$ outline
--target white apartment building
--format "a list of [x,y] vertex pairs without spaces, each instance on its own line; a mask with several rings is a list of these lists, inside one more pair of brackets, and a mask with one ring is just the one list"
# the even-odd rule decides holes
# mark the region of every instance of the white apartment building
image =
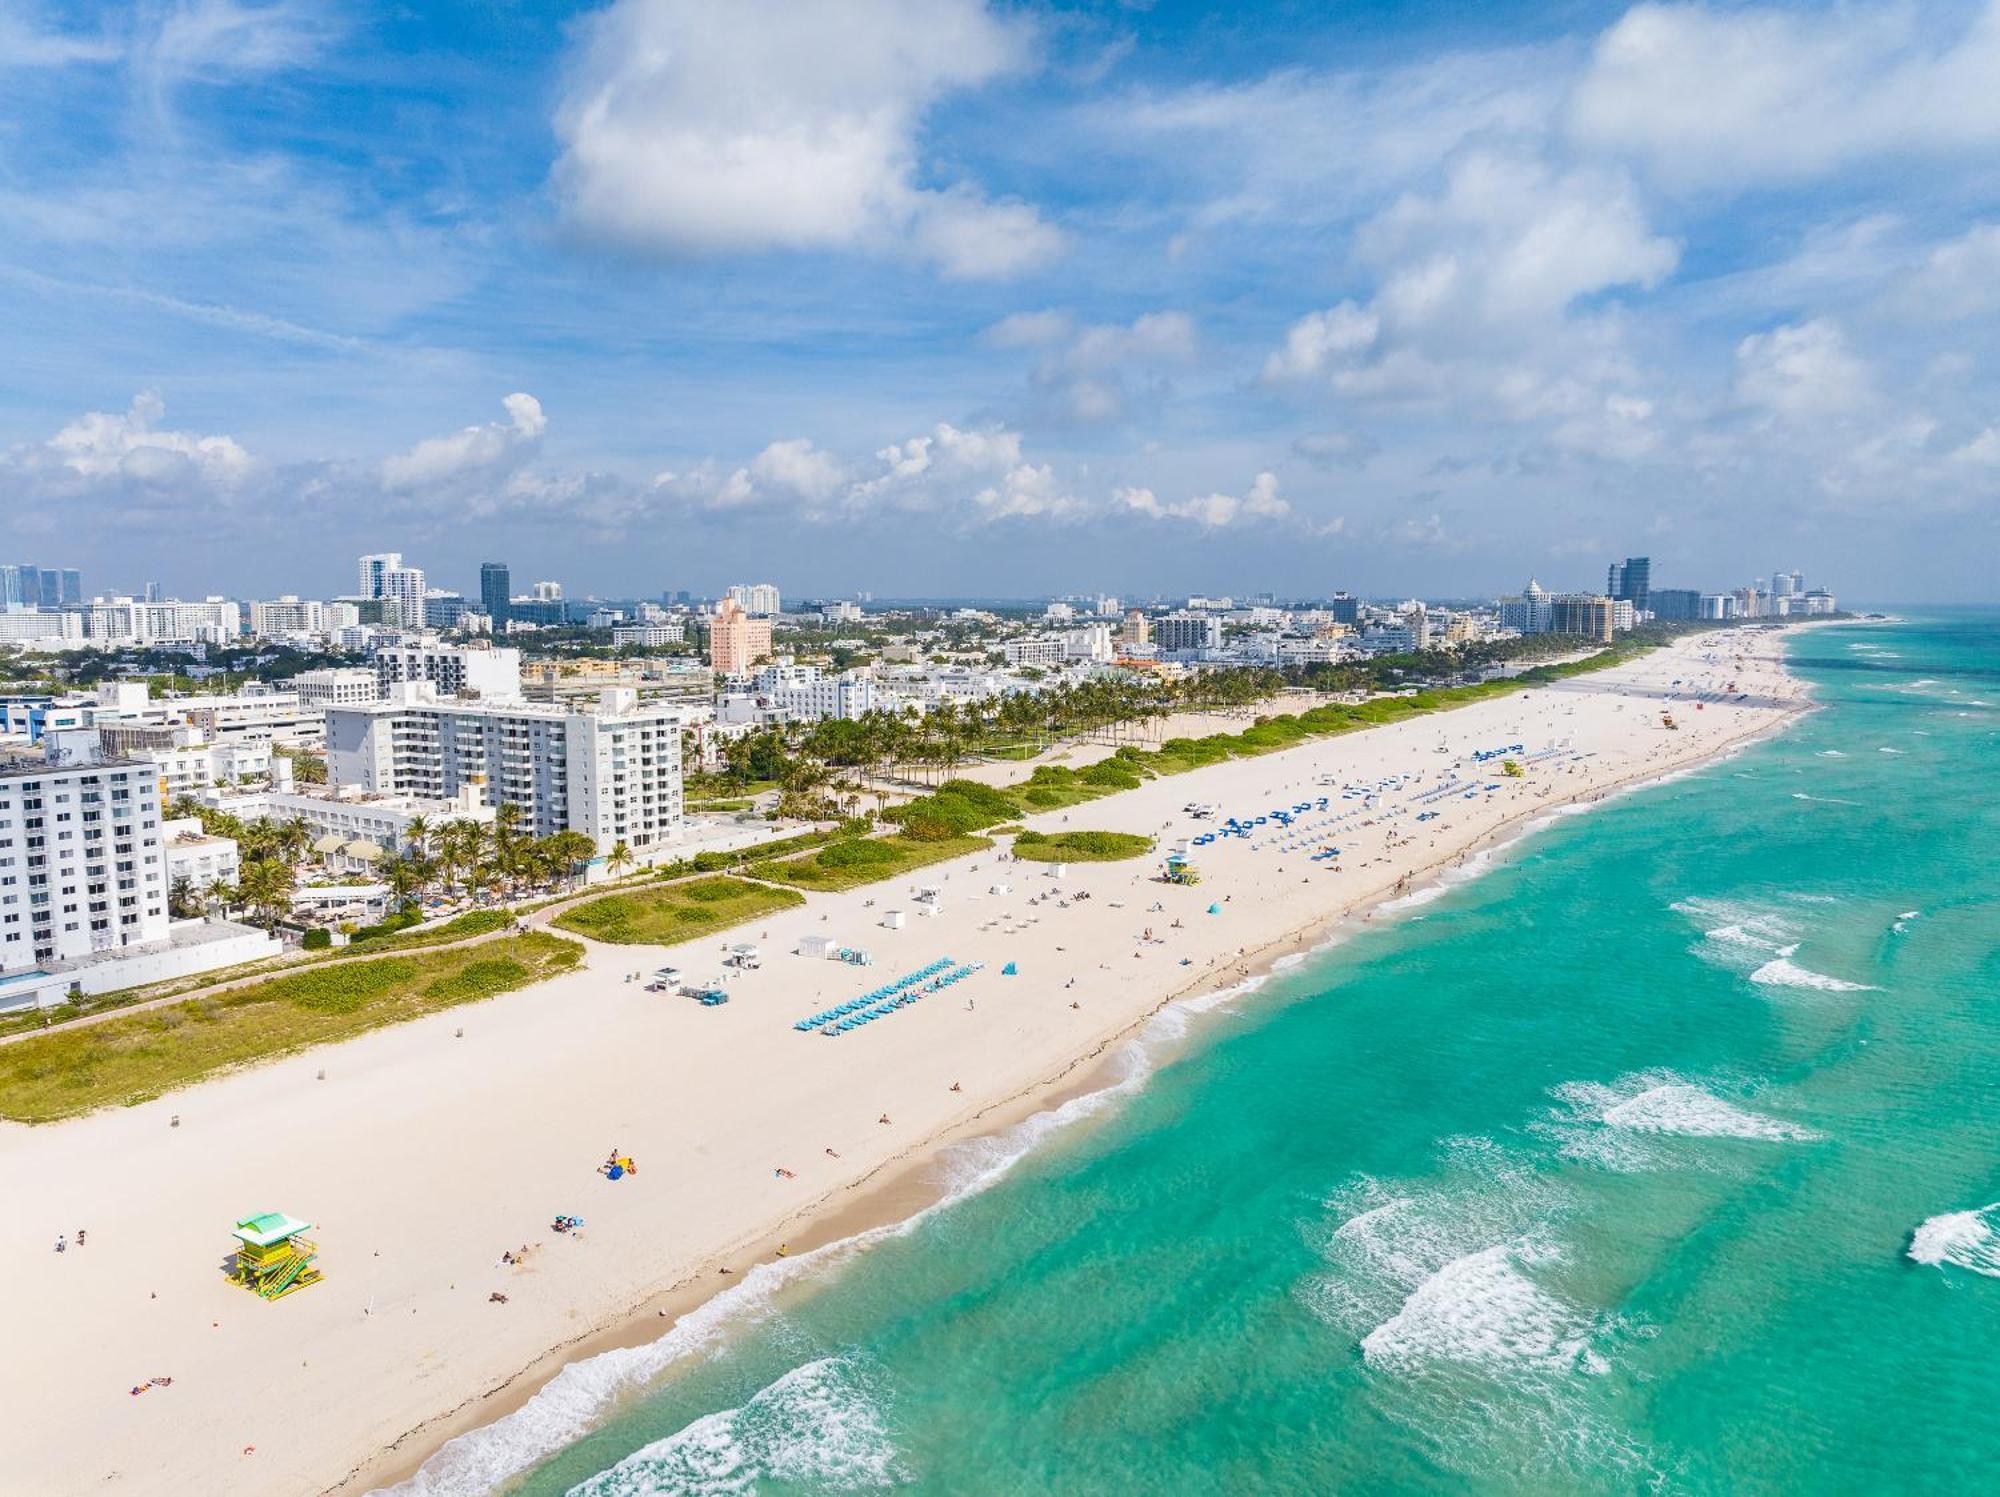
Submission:
[[426,573],[420,568],[397,567],[385,570],[382,575],[380,596],[384,603],[384,620],[408,627],[422,628],[426,622]]
[[748,614],[755,616],[777,616],[781,611],[780,590],[772,583],[732,585],[727,594]]
[[857,603],[849,601],[837,601],[824,604],[821,609],[822,617],[831,622],[858,622],[863,616],[862,610]]
[[146,602],[124,597],[96,600],[82,611],[87,638],[110,645],[143,645],[157,643],[229,643],[239,638],[242,632],[242,610],[238,603],[215,596],[199,602],[173,600]]
[[793,668],[793,679],[764,686],[764,672],[758,676],[758,688],[771,708],[791,719],[812,720],[835,718],[858,720],[881,705],[873,676],[863,670],[850,670],[834,676],[825,676],[815,667]]
[[360,556],[358,563],[358,595],[366,600],[384,597],[384,578],[389,571],[402,569],[403,561],[402,554],[391,552]]
[[164,820],[160,829],[164,847],[169,893],[184,880],[189,888],[199,892],[216,885],[228,887],[237,883],[240,871],[240,851],[234,839],[208,835],[197,816]]
[[1009,666],[1048,668],[1062,665],[1066,657],[1065,642],[1061,636],[1031,636],[1004,641],[1002,646],[1003,656]]
[[642,864],[669,856],[680,835],[682,814],[681,732],[687,709],[660,703],[642,703],[630,688],[607,689],[589,708],[493,699],[445,701],[425,683],[394,686],[389,700],[363,706],[329,708],[327,715],[327,757],[330,783],[338,789],[357,787],[368,793],[453,799],[475,785],[487,804],[519,807],[522,831],[539,837],[570,829],[590,837],[602,856],[622,841]]
[[172,922],[167,901],[169,883],[158,782],[152,767],[105,758],[93,732],[58,732],[46,739],[44,757],[0,762],[0,1011],[61,1003],[73,987],[92,994],[277,954],[280,944],[261,932],[223,922]]
[[678,623],[648,623],[615,627],[611,630],[613,647],[635,646],[648,648],[683,643],[686,636],[685,626]]
[[358,705],[379,699],[381,692],[378,675],[375,670],[359,667],[339,667],[303,672],[292,678],[290,683],[297,693],[302,707],[321,711],[330,706]]
[[1066,631],[1063,637],[1064,655],[1067,660],[1107,663],[1115,658],[1112,626],[1107,623],[1097,623]]
[[373,658],[379,693],[385,695],[397,684],[420,682],[433,686],[440,697],[475,693],[483,698],[515,699],[521,696],[520,651],[514,648],[469,647],[426,644],[389,646],[377,650]]
[[105,761],[93,733],[62,732],[48,737],[46,759],[19,761],[0,767],[0,967],[11,968],[73,959],[165,938],[168,923],[159,784],[150,766]]
[[0,643],[18,643],[53,649],[78,648],[85,644],[85,615],[76,611],[54,612],[30,611],[0,612]]
[[180,796],[270,774],[273,755],[269,740],[208,741],[198,729],[187,726],[100,723],[95,730],[105,756],[151,765],[157,773],[163,800],[169,802]]
[[266,639],[298,635],[320,635],[327,629],[326,606],[317,600],[302,599],[295,595],[283,595],[277,599],[268,601],[252,601],[249,606],[249,633]]

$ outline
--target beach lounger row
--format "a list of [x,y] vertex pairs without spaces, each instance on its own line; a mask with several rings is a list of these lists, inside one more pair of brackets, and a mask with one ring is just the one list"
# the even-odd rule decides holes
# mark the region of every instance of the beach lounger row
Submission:
[[808,1032],[866,1009],[907,990],[954,967],[954,961],[946,956],[860,997],[796,1022],[793,1027],[798,1032]]
[[818,1032],[829,1037],[836,1037],[867,1025],[951,987],[982,969],[984,963],[972,962],[953,966],[898,994],[848,1017],[823,1025]]

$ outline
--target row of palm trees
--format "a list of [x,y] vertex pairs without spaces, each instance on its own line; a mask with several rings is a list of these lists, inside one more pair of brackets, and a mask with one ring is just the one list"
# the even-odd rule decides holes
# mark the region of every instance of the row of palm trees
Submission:
[[[463,895],[477,902],[490,894],[506,898],[552,891],[574,879],[597,849],[589,837],[569,830],[542,837],[522,833],[519,806],[500,805],[490,825],[459,819],[432,824],[424,817],[413,818],[406,828],[404,847],[377,863],[374,875],[389,886],[393,906],[399,910],[433,895]],[[239,868],[235,883],[217,880],[199,888],[183,876],[169,890],[170,907],[180,919],[223,913],[245,914],[269,927],[290,914],[301,866],[314,841],[304,820],[243,819],[182,796],[168,809],[172,817],[197,817],[210,835],[232,838],[239,846]],[[622,841],[607,856],[614,873],[635,861]]]
[[931,784],[948,777],[970,756],[1012,748],[1042,749],[1061,739],[1108,734],[1120,740],[1156,737],[1159,721],[1178,711],[1241,708],[1265,699],[1288,683],[1283,673],[1273,670],[1238,669],[1190,674],[1182,678],[1106,677],[975,701],[945,700],[923,715],[876,711],[855,719],[828,719],[813,724],[773,727],[730,744],[720,778],[724,787],[740,789],[760,780],[775,780],[781,789],[781,814],[851,814],[856,779],[874,782],[879,797],[883,779],[922,779]]
[[[403,848],[377,865],[378,876],[389,886],[393,902],[398,909],[432,895],[465,897],[478,904],[493,895],[506,900],[537,892],[551,892],[574,880],[597,849],[587,835],[567,830],[539,837],[522,833],[520,807],[508,802],[497,807],[490,825],[462,818],[433,823],[420,816],[407,823]],[[606,859],[615,873],[635,861],[626,843],[618,842]]]

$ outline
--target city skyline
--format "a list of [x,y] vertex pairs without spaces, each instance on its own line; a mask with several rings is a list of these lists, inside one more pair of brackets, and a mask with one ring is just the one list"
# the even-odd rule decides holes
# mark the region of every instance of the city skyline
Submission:
[[[55,554],[88,573],[249,592],[277,555],[302,593],[338,586],[332,551],[365,534],[471,586],[479,562],[507,552],[610,593],[645,593],[656,576],[773,574],[792,591],[1030,596],[1093,587],[1200,587],[1219,575],[1304,592],[1325,576],[1375,593],[1458,592],[1618,550],[1797,558],[1867,598],[1984,599],[2000,447],[1989,360],[2000,237],[1980,161],[2000,129],[1989,95],[2000,38],[1995,8],[1498,7],[1415,22],[1399,12],[1268,7],[1224,21],[1191,9],[857,0],[809,26],[749,4],[709,26],[691,0],[640,0],[509,13],[504,26],[355,4],[189,2],[161,8],[10,6],[4,35],[10,244],[0,283],[17,359],[0,396],[0,498],[22,554]],[[1715,107],[1685,105],[1696,76]]]

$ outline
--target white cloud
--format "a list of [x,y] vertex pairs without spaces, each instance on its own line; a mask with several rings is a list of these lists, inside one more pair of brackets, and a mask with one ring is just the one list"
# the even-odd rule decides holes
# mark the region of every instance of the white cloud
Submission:
[[0,71],[36,67],[59,67],[81,63],[108,62],[119,56],[119,49],[108,37],[61,29],[47,23],[32,4],[16,5],[0,0]]
[[747,477],[761,490],[786,492],[812,503],[824,501],[838,491],[845,481],[846,469],[839,459],[802,437],[771,442],[750,464]]
[[1293,513],[1290,504],[1279,496],[1277,479],[1272,472],[1258,472],[1248,490],[1241,496],[1217,493],[1175,501],[1161,501],[1152,489],[1143,487],[1122,487],[1112,492],[1113,509],[1154,520],[1190,522],[1208,529],[1223,529],[1244,521],[1286,519]]
[[249,453],[227,435],[204,436],[154,428],[166,408],[157,393],[145,392],[137,396],[126,413],[87,412],[62,428],[38,451],[17,449],[14,460],[29,465],[55,464],[82,478],[92,480],[123,478],[158,484],[179,478],[230,486],[242,479],[253,466]]
[[1322,374],[1331,365],[1365,353],[1374,345],[1381,328],[1380,317],[1349,299],[1330,309],[1308,313],[1289,329],[1283,348],[1271,355],[1265,364],[1266,380],[1303,379]]
[[1858,409],[1869,396],[1870,384],[1865,364],[1852,353],[1840,328],[1829,320],[1817,319],[1798,324],[1787,324],[1743,338],[1736,348],[1735,392],[1742,403],[1786,419],[1799,420],[1838,415]]
[[407,452],[386,458],[380,467],[383,486],[393,490],[414,490],[518,467],[534,455],[548,424],[539,402],[531,395],[516,392],[503,398],[508,420],[466,427],[456,433],[420,441]]
[[687,256],[775,250],[915,250],[953,277],[1009,277],[1046,262],[1062,249],[1062,234],[1025,203],[990,201],[970,182],[928,187],[920,139],[923,116],[939,99],[1017,71],[1028,62],[1030,37],[1024,23],[992,13],[981,0],[836,0],[804,6],[761,0],[718,6],[700,0],[619,0],[589,22],[554,123],[564,148],[554,178],[568,216],[585,233],[628,249]]
[[973,496],[973,502],[982,518],[989,520],[1018,519],[1063,519],[1080,518],[1086,509],[1084,503],[1066,490],[1049,465],[1022,464],[1008,470],[999,483],[984,488]]
[[1129,323],[1082,324],[1066,312],[1047,310],[1010,315],[986,330],[982,340],[994,347],[1038,349],[1040,356],[1030,376],[1039,417],[1067,423],[1094,424],[1121,419],[1131,407],[1133,379],[1151,381],[1146,393],[1156,397],[1165,394],[1160,372],[1192,363],[1198,350],[1194,320],[1182,311],[1166,310],[1142,314]]
[[1959,237],[1934,247],[1903,288],[1898,299],[1907,310],[1932,320],[1945,322],[1974,317],[2000,310],[2000,224],[1985,223],[1976,225]]
[[1840,7],[1830,13],[1652,4],[1637,5],[1601,36],[1570,104],[1570,133],[1583,146],[1642,156],[1663,179],[1684,183],[1744,183],[1808,178],[1866,158],[1982,149],[2000,141],[2000,8],[1989,0],[1943,42],[1933,41],[1935,9],[1923,7]]

